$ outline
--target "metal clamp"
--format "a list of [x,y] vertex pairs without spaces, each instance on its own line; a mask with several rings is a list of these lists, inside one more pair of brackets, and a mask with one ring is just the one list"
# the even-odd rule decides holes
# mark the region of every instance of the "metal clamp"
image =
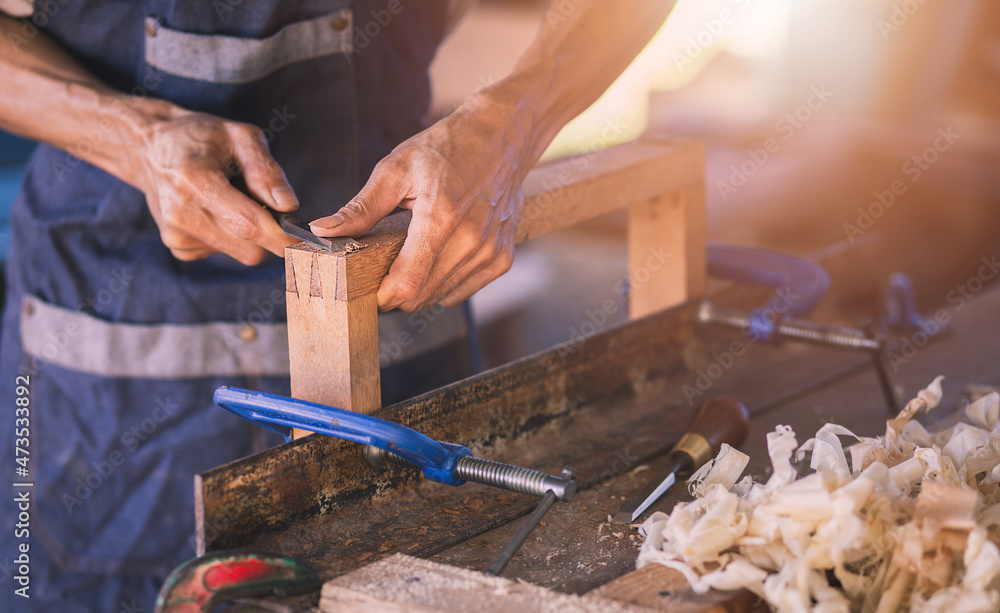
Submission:
[[243,389],[223,386],[216,390],[214,400],[219,406],[243,418],[284,436],[290,442],[292,428],[299,428],[367,445],[364,451],[366,462],[375,467],[381,467],[387,460],[397,463],[401,461],[419,468],[427,479],[454,486],[461,485],[467,481],[493,486],[540,497],[551,491],[559,500],[570,501],[577,491],[573,479],[560,478],[540,471],[475,457],[467,447],[433,439],[413,429],[369,415],[286,397]]

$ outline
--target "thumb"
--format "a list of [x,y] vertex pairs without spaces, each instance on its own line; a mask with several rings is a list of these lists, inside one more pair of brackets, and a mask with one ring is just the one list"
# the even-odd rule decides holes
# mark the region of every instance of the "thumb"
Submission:
[[336,213],[310,222],[310,229],[318,236],[328,237],[343,236],[362,236],[372,229],[375,225],[396,208],[405,197],[402,177],[402,173],[376,169],[361,191]]

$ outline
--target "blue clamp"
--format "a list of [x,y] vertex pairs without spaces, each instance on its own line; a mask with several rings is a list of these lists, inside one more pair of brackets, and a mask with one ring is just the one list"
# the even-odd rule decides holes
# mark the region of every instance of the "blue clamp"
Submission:
[[773,251],[750,247],[715,243],[711,243],[707,250],[708,273],[711,277],[772,287],[777,290],[764,305],[751,313],[746,334],[752,338],[773,342],[778,338],[776,334],[777,326],[782,319],[796,317],[809,311],[822,299],[829,287],[830,277],[822,267],[804,259]]
[[456,462],[460,456],[472,456],[471,450],[463,446],[435,440],[411,428],[372,416],[286,397],[243,389],[221,386],[214,393],[214,403],[230,412],[279,434],[290,442],[293,428],[299,428],[363,444],[371,445],[396,454],[421,469],[425,477],[433,481],[455,486],[461,485],[466,482],[455,477]]

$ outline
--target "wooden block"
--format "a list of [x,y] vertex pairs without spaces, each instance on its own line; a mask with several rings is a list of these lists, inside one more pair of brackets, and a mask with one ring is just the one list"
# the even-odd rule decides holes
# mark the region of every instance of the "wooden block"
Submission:
[[370,414],[381,406],[378,348],[377,309],[375,293],[362,294],[349,299],[350,254],[334,254],[302,244],[286,250],[286,293],[288,317],[291,394],[297,398]]
[[647,609],[601,599],[560,593],[527,583],[489,576],[482,573],[403,555],[397,554],[327,582],[322,589],[320,609],[323,613],[346,613],[379,611],[385,613],[467,613],[471,611],[478,613],[648,613]]
[[677,571],[658,564],[651,564],[629,573],[587,594],[623,603],[639,606],[648,611],[668,611],[672,613],[753,613],[769,611],[766,604],[749,591],[729,592],[712,591],[704,595],[695,595],[686,579]]
[[681,303],[706,293],[707,287],[705,187],[702,183],[697,183],[630,206],[628,224],[629,314],[634,319]]

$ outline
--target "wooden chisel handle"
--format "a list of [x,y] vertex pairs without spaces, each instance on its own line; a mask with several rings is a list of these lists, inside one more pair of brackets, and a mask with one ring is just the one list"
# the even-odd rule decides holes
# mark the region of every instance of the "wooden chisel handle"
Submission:
[[744,405],[731,399],[719,396],[709,398],[699,405],[694,414],[686,432],[671,451],[671,455],[681,453],[689,456],[692,464],[691,471],[699,468],[718,453],[724,442],[736,448],[745,441],[749,432],[749,413]]

